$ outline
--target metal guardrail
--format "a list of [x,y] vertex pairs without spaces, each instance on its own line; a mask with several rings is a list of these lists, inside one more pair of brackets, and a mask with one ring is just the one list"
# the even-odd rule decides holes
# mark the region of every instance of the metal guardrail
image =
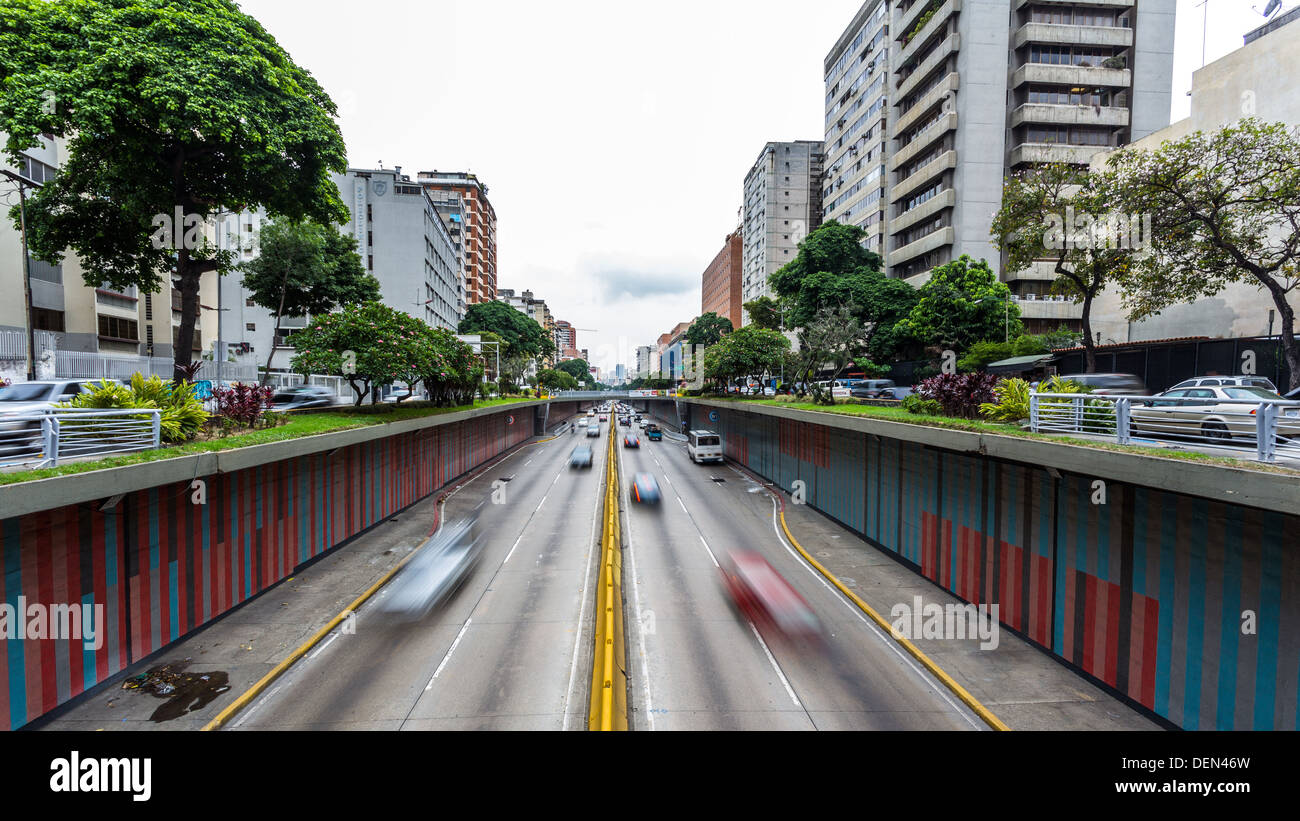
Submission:
[[1141,444],[1146,441],[1167,441],[1235,451],[1237,456],[1253,448],[1256,460],[1274,463],[1278,457],[1300,458],[1300,402],[1245,399],[1040,393],[1030,392],[1030,427],[1034,432],[1089,434],[1111,438],[1119,444]]
[[0,415],[0,466],[55,467],[63,460],[77,457],[98,456],[159,448],[161,411],[157,409],[102,410],[98,409],[51,409],[42,411]]

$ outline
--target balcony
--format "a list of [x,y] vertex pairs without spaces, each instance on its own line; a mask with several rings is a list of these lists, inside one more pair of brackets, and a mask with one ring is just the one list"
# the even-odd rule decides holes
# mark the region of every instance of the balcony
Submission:
[[1018,50],[1029,43],[1054,44],[1074,44],[1106,46],[1127,48],[1133,45],[1134,36],[1133,29],[1116,26],[1093,26],[1066,24],[1055,24],[1030,22],[1021,26],[1015,33],[1013,47]]
[[1126,127],[1130,122],[1130,113],[1127,107],[1080,105],[1044,104],[1021,104],[1012,113],[1011,124],[1013,128],[1026,123],[1038,123],[1058,125],[1080,125]]
[[1017,0],[1015,7],[1018,10],[1032,3],[1036,5],[1059,5],[1105,7],[1122,9],[1131,8],[1135,5],[1135,0]]
[[[894,65],[903,65],[927,43],[933,41],[935,32],[941,31],[953,14],[960,11],[960,0],[946,0],[935,12],[925,25],[906,45],[902,47],[893,59]],[[902,38],[912,31],[916,23],[912,23],[906,28],[896,30],[901,43]],[[930,2],[926,0],[925,7],[931,6]],[[915,7],[908,11],[915,11]],[[918,21],[921,15],[917,15]]]
[[947,245],[952,245],[955,241],[955,229],[951,226],[946,226],[892,252],[888,256],[888,267],[894,268],[913,258]]
[[1010,161],[1012,167],[1027,164],[1052,163],[1061,163],[1079,165],[1088,165],[1094,155],[1098,153],[1113,150],[1114,146],[1074,145],[1059,143],[1020,143],[1012,150]]
[[952,54],[960,49],[960,35],[954,32],[945,40],[912,72],[904,79],[899,82],[894,95],[894,99],[902,99],[913,90]]
[[889,171],[895,171],[913,158],[927,149],[937,140],[950,131],[956,130],[957,124],[957,112],[953,110],[942,115],[925,129],[914,137],[912,141],[892,155],[889,161]]
[[895,37],[900,43],[903,36],[912,30],[923,13],[932,6],[931,0],[917,0],[905,11],[900,13],[891,24],[891,31],[895,33]]
[[1004,272],[1005,280],[1009,282],[1018,281],[1054,281],[1058,276],[1055,270],[1056,261],[1036,260],[1027,268],[1017,272]]
[[[927,92],[905,113],[900,115],[893,124],[892,134],[901,134],[918,121],[951,92],[955,92],[959,86],[959,75],[956,71],[947,75],[936,87]],[[903,98],[898,98],[901,103]]]
[[1027,63],[1017,68],[1012,77],[1012,87],[1019,87],[1027,83],[1061,85],[1086,88],[1099,87],[1128,88],[1131,84],[1131,69],[1113,69],[1101,67],[1047,64],[1043,63]]
[[889,200],[891,204],[903,199],[908,195],[947,169],[955,168],[957,163],[956,151],[950,149],[923,166],[911,175],[890,187]]
[[1082,318],[1083,308],[1082,304],[1071,301],[1064,297],[1051,295],[1032,298],[1022,297],[1015,302],[1020,311],[1022,319],[1051,320],[1078,320]]
[[914,224],[937,213],[943,209],[955,206],[956,196],[956,190],[949,188],[910,210],[889,220],[888,229],[890,233],[897,233],[905,230]]

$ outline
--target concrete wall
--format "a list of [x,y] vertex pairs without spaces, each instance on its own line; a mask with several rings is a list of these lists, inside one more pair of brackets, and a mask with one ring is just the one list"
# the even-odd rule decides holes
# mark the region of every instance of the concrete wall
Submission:
[[[1149,459],[1146,482],[1130,480],[1144,469],[1123,466],[1128,455],[1054,445],[1024,450],[1023,460],[996,457],[1024,445],[992,441],[1005,438],[912,428],[909,435],[881,435],[890,425],[774,408],[751,412],[716,403],[689,404],[694,421],[715,410],[719,420],[693,423],[720,432],[727,456],[789,490],[796,479],[806,482],[807,502],[935,583],[972,604],[998,604],[1002,624],[1134,702],[1185,729],[1297,729],[1300,674],[1300,553],[1296,551],[1300,503],[1293,478],[1223,470],[1213,497],[1183,491],[1176,474],[1197,471]],[[1251,482],[1272,482],[1283,495],[1263,506]],[[1242,611],[1257,613],[1258,634],[1242,633]],[[1093,504],[1094,480],[1106,482],[1106,504]],[[1239,490],[1254,503],[1228,502]],[[1057,478],[1044,469],[1058,463]]]
[[[214,463],[194,457],[0,488],[0,508],[23,513],[0,518],[0,600],[17,608],[18,603],[104,605],[107,629],[102,648],[88,651],[78,640],[0,640],[0,730],[18,728],[288,577],[300,565],[339,545],[533,435],[532,406],[522,405],[481,413],[455,414],[391,436],[372,428],[282,443],[301,454],[259,463],[256,454],[225,452],[248,460],[248,466],[223,473],[200,469]],[[103,498],[85,501],[87,489],[104,488],[120,475],[125,496],[111,510],[101,510]],[[190,476],[206,480],[206,504],[193,504]],[[129,490],[149,470],[168,480]],[[33,490],[58,504],[50,509],[33,508]],[[195,465],[178,482],[171,461]]]

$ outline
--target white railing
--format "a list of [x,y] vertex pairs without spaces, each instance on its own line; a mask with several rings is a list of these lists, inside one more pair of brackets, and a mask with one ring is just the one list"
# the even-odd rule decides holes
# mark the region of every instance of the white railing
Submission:
[[1030,425],[1033,432],[1082,434],[1103,436],[1120,444],[1138,444],[1163,441],[1195,444],[1202,447],[1241,451],[1253,449],[1255,459],[1265,462],[1275,462],[1279,456],[1300,459],[1300,402],[1279,400],[1188,397],[1159,397],[1040,393],[1030,392]]
[[52,467],[69,458],[95,456],[152,449],[160,446],[160,410],[153,409],[102,410],[97,409],[49,409],[44,411],[0,415],[0,466]]
[[27,359],[27,333],[23,331],[0,331],[0,359]]
[[[218,368],[218,363],[211,361],[203,361],[195,376],[195,381],[212,381],[219,380],[225,382],[256,383],[259,377],[258,366],[254,364],[222,362]],[[172,373],[168,373],[169,378]]]
[[55,377],[66,379],[128,379],[138,372],[148,377],[156,375],[165,378],[172,378],[175,364],[171,358],[127,355],[116,355],[88,352],[57,350],[55,361]]

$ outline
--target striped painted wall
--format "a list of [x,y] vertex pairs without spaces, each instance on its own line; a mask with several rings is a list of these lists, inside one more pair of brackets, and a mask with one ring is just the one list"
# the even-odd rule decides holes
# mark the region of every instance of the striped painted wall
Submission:
[[[718,408],[718,421],[703,421],[706,408],[692,407],[693,424],[719,430],[728,456],[790,491],[796,479],[804,482],[807,502],[913,566],[926,577],[967,602],[998,605],[1002,623],[1178,726],[1190,729],[1300,729],[1300,517],[1108,481],[1103,505],[1094,502],[1093,477],[1067,473],[1055,480],[1043,468],[944,451],[909,442],[854,433],[811,423]],[[1256,632],[1243,631],[1243,611],[1254,611]]]
[[0,553],[3,559],[0,600],[17,611],[20,597],[28,605],[82,604],[87,615],[102,604],[105,626],[101,647],[87,650],[84,642],[62,638],[0,640],[0,729],[18,728],[291,575],[295,568],[435,491],[457,477],[533,436],[532,410],[499,413],[343,448],[331,456],[323,453],[266,464],[233,473],[205,477],[206,501],[198,505],[188,482],[130,493],[110,512],[100,512],[98,503],[76,505],[0,520]]

